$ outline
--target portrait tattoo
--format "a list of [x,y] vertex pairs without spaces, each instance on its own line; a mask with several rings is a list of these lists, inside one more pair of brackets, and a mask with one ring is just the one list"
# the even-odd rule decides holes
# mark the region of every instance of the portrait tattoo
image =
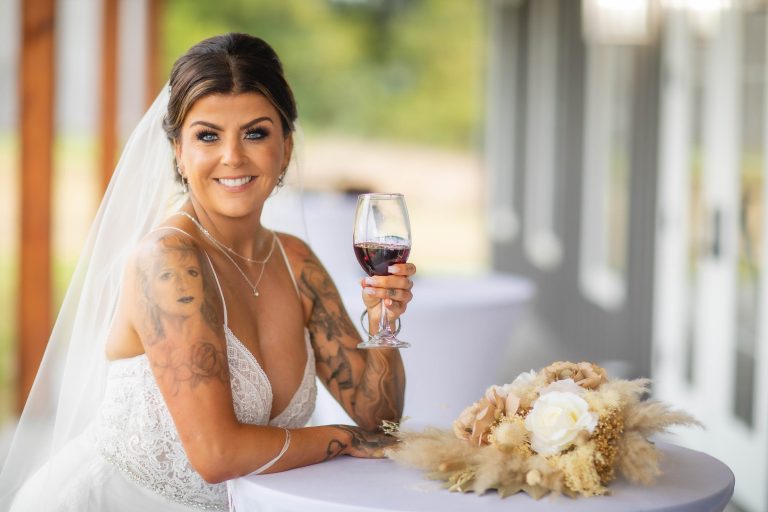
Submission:
[[[139,289],[145,312],[141,339],[152,352],[150,360],[158,378],[169,377],[173,393],[177,393],[182,383],[186,383],[194,387],[213,378],[225,384],[229,378],[226,346],[215,340],[216,333],[222,331],[222,321],[215,305],[218,298],[218,291],[214,286],[215,279],[209,261],[201,250],[189,238],[176,234],[167,234],[159,237],[151,250],[140,254],[136,264]],[[182,337],[181,343],[169,343],[171,336],[170,328],[177,338]]]
[[177,234],[165,234],[158,239],[154,251],[150,254],[141,254],[137,262],[137,271],[140,290],[146,310],[147,317],[153,331],[152,342],[160,341],[165,338],[165,329],[162,320],[164,316],[189,317],[195,314],[200,314],[208,326],[213,330],[220,328],[222,323],[214,303],[218,300],[217,293],[212,284],[215,280],[209,263],[200,249],[189,239]]

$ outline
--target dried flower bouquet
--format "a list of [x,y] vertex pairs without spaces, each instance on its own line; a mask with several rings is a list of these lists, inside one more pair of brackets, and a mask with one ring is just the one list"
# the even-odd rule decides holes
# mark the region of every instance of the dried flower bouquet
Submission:
[[387,455],[399,463],[428,471],[429,477],[445,481],[451,491],[483,493],[494,488],[503,497],[522,491],[537,499],[551,492],[562,493],[573,497],[602,495],[608,492],[607,486],[615,477],[617,471],[631,482],[650,484],[660,475],[658,451],[647,436],[663,432],[672,425],[700,425],[693,417],[654,400],[642,400],[650,384],[648,379],[631,380],[609,379],[603,369],[591,363],[556,362],[538,372],[531,371],[520,375],[510,384],[490,387],[479,401],[466,408],[454,423],[453,432],[431,428],[418,432],[401,431],[393,423],[385,426],[402,441]]

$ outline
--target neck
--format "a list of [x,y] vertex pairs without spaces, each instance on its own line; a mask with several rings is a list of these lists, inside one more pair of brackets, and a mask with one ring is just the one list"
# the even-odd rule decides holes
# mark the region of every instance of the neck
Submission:
[[247,216],[235,218],[225,216],[207,211],[193,199],[191,199],[182,209],[197,219],[200,224],[220,243],[230,248],[239,254],[248,258],[258,259],[264,257],[272,241],[272,233],[261,225],[261,213],[260,209]]

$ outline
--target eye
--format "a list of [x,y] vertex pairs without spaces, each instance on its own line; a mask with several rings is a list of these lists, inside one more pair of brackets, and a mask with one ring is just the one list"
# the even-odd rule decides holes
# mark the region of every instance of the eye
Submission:
[[218,140],[218,135],[212,131],[205,130],[197,133],[196,136],[197,139],[204,142],[212,142]]
[[199,275],[199,271],[195,268],[192,268],[188,269],[188,274],[193,277],[197,277]]
[[245,138],[249,140],[258,140],[267,137],[269,133],[267,129],[261,128],[254,128],[248,130],[245,134]]
[[165,281],[169,280],[172,276],[172,273],[170,272],[164,272],[160,274],[159,279]]

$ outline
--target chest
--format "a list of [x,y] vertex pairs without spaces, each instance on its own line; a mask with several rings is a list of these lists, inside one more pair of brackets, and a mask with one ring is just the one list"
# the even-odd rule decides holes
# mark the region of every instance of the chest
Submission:
[[[235,266],[227,259],[215,258],[213,264],[218,275],[221,288],[224,323],[241,345],[252,355],[271,384],[274,410],[282,410],[287,405],[302,380],[308,358],[308,345],[305,340],[304,317],[304,307],[293,278],[284,260],[274,258],[267,263],[262,274],[259,264],[251,267]],[[258,286],[259,296],[253,296],[252,286],[261,274]],[[244,280],[243,272],[250,279]]]

